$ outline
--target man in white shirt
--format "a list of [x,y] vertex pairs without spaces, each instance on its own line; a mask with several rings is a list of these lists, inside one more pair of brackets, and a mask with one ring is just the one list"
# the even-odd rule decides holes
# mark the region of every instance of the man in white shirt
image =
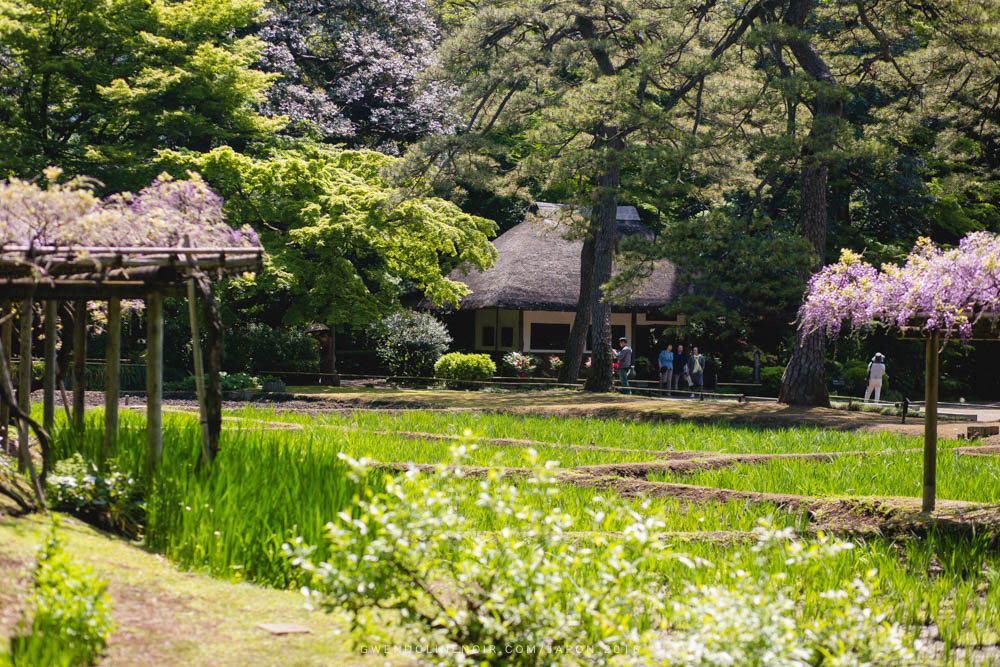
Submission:
[[864,399],[866,403],[874,390],[874,401],[879,402],[883,379],[886,373],[886,368],[884,362],[884,356],[880,353],[876,353],[872,359],[868,366],[868,374],[869,380]]

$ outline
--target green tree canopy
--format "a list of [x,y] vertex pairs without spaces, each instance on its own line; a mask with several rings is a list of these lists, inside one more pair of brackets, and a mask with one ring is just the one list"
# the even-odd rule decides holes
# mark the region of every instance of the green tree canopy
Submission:
[[262,117],[257,111],[273,76],[251,68],[261,53],[262,43],[256,38],[238,36],[259,18],[263,0],[0,0],[0,173],[33,177],[50,163],[100,179],[109,191],[133,189],[154,177],[149,164],[156,148],[173,147],[206,151],[223,144],[236,146],[273,134],[285,121]]
[[439,198],[428,197],[402,200],[381,174],[398,159],[373,151],[344,151],[326,146],[300,146],[296,148],[270,150],[257,158],[223,147],[204,154],[189,152],[163,152],[159,164],[175,174],[196,169],[224,199],[229,224],[249,224],[257,230],[268,253],[263,272],[243,285],[246,298],[281,299],[287,325],[318,321],[333,325],[364,326],[398,306],[400,296],[415,287],[437,304],[457,300],[468,291],[464,284],[448,279],[447,268],[466,262],[479,269],[489,268],[496,254],[488,236],[496,230],[494,222],[463,213],[456,205]]

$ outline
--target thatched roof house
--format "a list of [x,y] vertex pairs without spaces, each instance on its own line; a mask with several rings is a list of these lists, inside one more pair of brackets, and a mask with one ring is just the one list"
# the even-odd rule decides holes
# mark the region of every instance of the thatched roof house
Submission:
[[[564,350],[579,294],[581,241],[564,239],[566,227],[557,204],[538,203],[536,215],[507,231],[494,241],[498,254],[495,265],[486,272],[455,270],[450,277],[467,284],[471,291],[446,318],[456,343],[469,349],[497,352],[516,350],[535,352],[560,352]],[[615,338],[623,334],[642,348],[649,328],[680,324],[678,320],[666,320],[659,310],[678,295],[676,266],[662,259],[642,289],[626,305],[613,307],[612,324]],[[640,235],[653,239],[653,233],[642,224],[634,206],[618,206],[618,237]]]

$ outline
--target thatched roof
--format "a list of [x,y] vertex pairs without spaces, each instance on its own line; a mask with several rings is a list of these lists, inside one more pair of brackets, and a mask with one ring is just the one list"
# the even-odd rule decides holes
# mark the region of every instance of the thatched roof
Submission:
[[[566,227],[554,215],[560,207],[555,204],[537,203],[539,219],[526,220],[503,234],[494,241],[498,254],[495,265],[486,272],[473,271],[467,274],[461,268],[451,273],[451,279],[466,283],[471,291],[457,307],[462,310],[499,307],[509,309],[567,311],[575,310],[579,293],[581,240],[569,241],[562,237]],[[676,268],[668,260],[657,261],[654,272],[640,291],[628,304],[615,310],[655,311],[671,301],[677,294]],[[618,210],[618,225],[619,237],[637,234],[652,238],[652,232],[639,223],[636,208],[622,205]]]

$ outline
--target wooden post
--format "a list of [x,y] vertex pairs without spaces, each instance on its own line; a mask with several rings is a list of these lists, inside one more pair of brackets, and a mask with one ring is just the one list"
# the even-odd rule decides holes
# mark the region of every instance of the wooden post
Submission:
[[187,286],[192,345],[194,361],[195,379],[198,400],[199,418],[202,436],[202,461],[206,464],[211,464],[212,460],[211,444],[207,417],[206,396],[204,376],[205,371],[202,354],[197,315],[197,296],[194,278],[188,280]]
[[922,511],[927,512],[933,511],[935,507],[936,485],[937,416],[938,398],[939,360],[939,339],[938,334],[934,332],[926,341],[925,396],[924,462]]
[[[21,303],[19,315],[20,319],[20,362],[18,374],[18,406],[26,413],[30,413],[30,397],[32,374],[32,334],[33,304],[31,299],[27,299]],[[29,448],[29,425],[22,419],[19,423],[19,472],[26,472],[31,464]]]
[[163,306],[162,295],[152,292],[147,298],[147,349],[146,353],[147,373],[147,387],[146,404],[147,426],[146,441],[147,445],[146,460],[147,474],[151,475],[162,459],[162,382],[163,360]]
[[85,371],[87,338],[86,334],[87,302],[83,300],[79,300],[74,303],[73,336],[73,373],[72,377],[73,385],[73,426],[77,431],[82,431],[84,426],[85,397],[85,384],[86,380]]
[[106,352],[105,387],[105,430],[103,454],[105,460],[115,452],[118,438],[120,378],[121,324],[121,299],[113,296],[108,302],[107,317],[108,322]]
[[[9,437],[9,425],[11,413],[10,407],[4,399],[0,396],[0,446],[8,453],[13,453],[13,445]],[[5,354],[8,361],[12,358],[12,344],[13,322],[9,318],[0,328],[0,344],[2,344],[2,353]],[[11,310],[11,304],[3,301],[0,305],[0,317],[8,315]]]
[[56,356],[57,321],[58,302],[50,299],[45,301],[44,320],[44,334],[45,338],[44,349],[43,407],[43,428],[51,435],[54,428],[54,406],[57,363]]

